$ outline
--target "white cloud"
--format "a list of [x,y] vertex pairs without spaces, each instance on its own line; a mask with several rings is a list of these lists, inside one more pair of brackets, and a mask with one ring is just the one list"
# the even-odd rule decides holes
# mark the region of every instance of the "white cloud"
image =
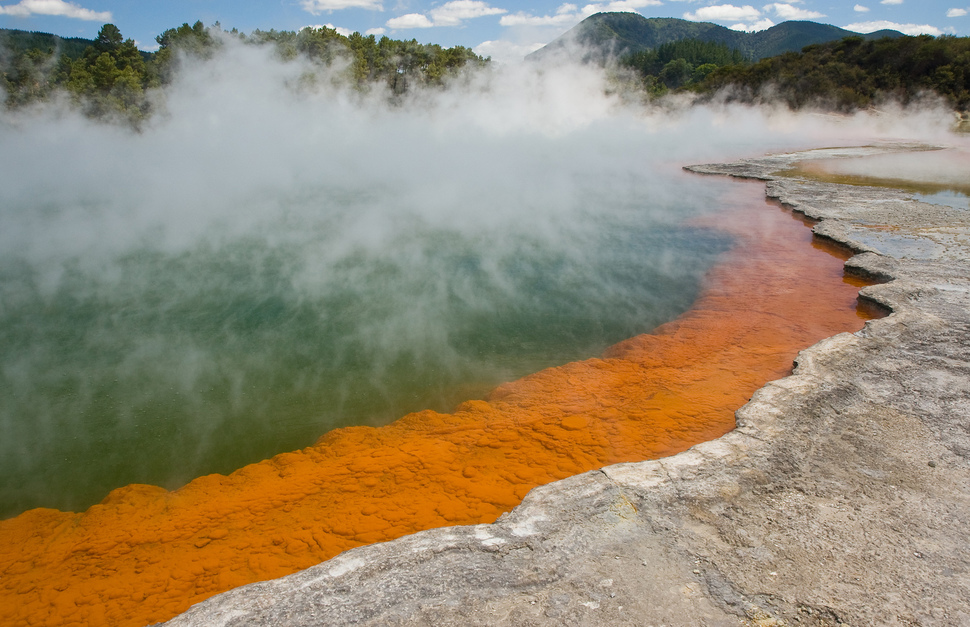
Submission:
[[487,2],[479,0],[453,0],[441,6],[430,10],[431,18],[435,26],[459,26],[463,20],[492,15],[500,15],[508,12],[504,9],[490,6]]
[[429,28],[435,25],[424,14],[413,13],[389,19],[386,23],[387,27],[394,30],[402,29]]
[[382,27],[377,27],[366,30],[364,34],[367,35],[381,36],[386,33],[386,29]]
[[662,5],[661,0],[616,0],[605,4],[600,3],[588,4],[580,8],[576,4],[567,3],[560,5],[555,14],[551,15],[538,16],[522,12],[510,15],[503,16],[500,21],[501,26],[567,26],[572,25],[596,13],[603,12],[636,12],[643,7]]
[[731,30],[747,32],[754,32],[764,30],[773,26],[774,26],[774,22],[767,18],[749,24],[739,23],[730,26]]
[[959,8],[952,8],[947,10],[946,16],[950,18],[955,17],[960,17],[964,16],[968,14],[968,10]]
[[383,7],[379,0],[302,0],[300,3],[304,10],[316,16],[324,11],[329,12],[351,8],[360,8],[374,10],[383,10]]
[[881,0],[881,4],[888,5],[899,5],[903,4],[903,0]]
[[329,23],[325,27],[335,30],[339,34],[346,37],[350,35],[355,32],[350,29],[342,27],[335,26]]
[[505,26],[561,26],[577,22],[585,17],[576,5],[567,3],[560,6],[554,15],[540,16],[536,16],[522,12],[510,15],[503,16],[500,20],[500,25]]
[[19,17],[27,17],[31,15],[41,15],[58,16],[84,20],[108,22],[113,18],[110,11],[99,12],[84,8],[78,5],[60,0],[22,0],[14,5],[0,6],[0,15],[9,15]]
[[854,7],[854,11],[857,12],[861,13],[868,12],[870,9],[867,7],[862,5],[856,4]]
[[339,34],[345,37],[351,35],[354,31],[350,29],[342,27],[335,26],[330,23],[322,25],[318,24],[305,26],[300,30],[307,29],[316,29],[327,28],[335,31]]
[[777,16],[784,20],[804,20],[825,17],[825,14],[815,11],[808,10],[795,7],[791,4],[781,3],[773,3],[763,6],[766,11],[774,10]]
[[907,35],[912,35],[927,34],[935,36],[943,35],[943,31],[930,25],[903,24],[882,20],[849,24],[843,27],[848,30],[863,33],[867,33],[885,29],[890,29],[899,31]]
[[300,30],[307,29],[316,29],[327,28],[335,31],[339,34],[343,36],[348,36],[354,32],[350,29],[342,27],[335,26],[330,23],[322,25],[318,24],[305,26]]
[[650,6],[657,6],[662,4],[661,0],[615,0],[605,4],[589,4],[583,7],[583,13],[590,15],[599,12],[636,12],[640,9]]
[[390,19],[386,24],[390,29],[424,28],[447,26],[461,26],[464,20],[491,15],[500,15],[508,12],[504,9],[493,7],[482,0],[452,0],[439,7],[433,8],[430,12],[430,18],[424,14],[414,13]]
[[699,8],[695,13],[686,13],[683,15],[684,19],[695,21],[736,21],[755,20],[762,16],[760,11],[749,5],[740,7],[728,4],[703,7]]

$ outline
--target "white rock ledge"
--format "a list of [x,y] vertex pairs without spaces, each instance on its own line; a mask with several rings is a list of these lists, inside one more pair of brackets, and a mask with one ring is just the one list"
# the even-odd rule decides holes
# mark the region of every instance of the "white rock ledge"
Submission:
[[[868,323],[859,333],[835,335],[800,353],[793,375],[766,385],[738,413],[736,431],[662,460],[616,465],[534,489],[516,509],[493,524],[430,530],[390,542],[358,548],[298,574],[233,590],[202,602],[166,624],[172,627],[266,625],[970,625],[970,251],[970,212],[916,202],[899,190],[827,184],[773,174],[797,160],[910,149],[911,145],[809,151],[728,164],[689,167],[694,172],[766,179],[768,195],[819,221],[814,232],[861,252],[845,264],[850,271],[888,282],[862,289],[862,296],[892,309],[892,316]],[[891,236],[873,237],[870,225],[893,225]]]

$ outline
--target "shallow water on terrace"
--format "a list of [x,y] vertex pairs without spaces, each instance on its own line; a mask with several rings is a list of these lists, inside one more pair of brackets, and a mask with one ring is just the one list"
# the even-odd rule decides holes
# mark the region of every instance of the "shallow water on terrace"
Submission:
[[915,200],[932,204],[944,205],[959,209],[970,210],[970,195],[949,190],[932,193],[918,193],[914,195]]
[[[451,410],[459,401],[480,397],[497,384],[549,366],[596,355],[609,345],[650,329],[682,312],[694,301],[701,276],[730,242],[726,236],[682,222],[705,211],[703,199],[685,192],[677,203],[653,198],[643,187],[615,197],[598,193],[603,181],[590,181],[571,206],[542,208],[552,219],[530,230],[519,219],[472,231],[381,208],[382,218],[371,223],[356,216],[380,202],[393,208],[393,194],[306,194],[292,199],[273,220],[236,233],[216,230],[177,248],[156,245],[148,238],[102,255],[88,251],[44,257],[34,254],[30,243],[3,251],[0,273],[0,388],[9,391],[0,398],[0,515],[10,516],[37,505],[77,511],[101,500],[111,489],[135,482],[174,488],[201,474],[230,471],[280,452],[308,446],[330,429],[355,424],[380,425],[419,409]],[[38,239],[63,226],[64,206],[24,207],[14,214]],[[348,232],[367,228],[384,231],[379,248]]]
[[957,146],[944,149],[920,150],[846,158],[809,160],[797,163],[794,172],[822,181],[854,185],[889,187],[913,192],[916,199],[935,204],[942,204],[965,209],[970,195],[970,147]]

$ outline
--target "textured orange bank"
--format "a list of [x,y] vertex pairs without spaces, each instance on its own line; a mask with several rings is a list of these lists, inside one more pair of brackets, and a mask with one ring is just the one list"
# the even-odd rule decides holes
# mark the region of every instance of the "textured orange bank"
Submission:
[[735,411],[765,382],[788,374],[797,351],[835,333],[860,329],[867,315],[855,306],[859,282],[843,278],[842,257],[812,240],[810,229],[788,211],[765,203],[761,184],[739,183],[727,209],[712,226],[732,232],[738,244],[708,276],[703,294],[692,309],[676,321],[612,347],[602,358],[567,364],[498,387],[486,401],[467,401],[451,414],[416,412],[382,428],[355,427],[332,431],[310,447],[247,466],[228,476],[204,476],[174,492],[137,484],[113,491],[103,502],[80,514],[38,508],[0,523],[0,625],[143,625],[168,619],[207,597],[240,585],[292,573],[359,545],[387,540],[431,527],[492,521],[515,506],[535,486],[613,463],[667,456],[731,430]]

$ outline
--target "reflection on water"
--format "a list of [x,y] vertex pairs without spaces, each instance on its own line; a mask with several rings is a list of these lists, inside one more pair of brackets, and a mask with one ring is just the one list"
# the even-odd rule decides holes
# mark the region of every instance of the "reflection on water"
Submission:
[[959,209],[970,210],[970,195],[952,190],[946,190],[937,192],[925,194],[919,193],[915,194],[914,198],[922,202],[933,204],[944,205]]
[[673,318],[693,302],[699,278],[728,243],[726,236],[676,224],[700,209],[689,202],[664,208],[664,216],[637,204],[598,199],[595,220],[582,204],[562,208],[563,222],[530,230],[513,220],[472,232],[417,220],[397,224],[379,248],[347,241],[358,204],[325,200],[290,208],[289,219],[263,223],[235,237],[216,232],[174,251],[148,243],[104,257],[80,254],[53,260],[6,252],[0,267],[0,389],[0,415],[4,435],[0,448],[0,514],[8,516],[38,505],[78,511],[100,500],[111,489],[134,482],[174,488],[203,473],[226,472],[279,452],[307,446],[332,428],[354,424],[383,424],[412,411],[429,408],[447,411],[460,401],[481,396],[497,384],[549,366],[598,354],[604,347]]

